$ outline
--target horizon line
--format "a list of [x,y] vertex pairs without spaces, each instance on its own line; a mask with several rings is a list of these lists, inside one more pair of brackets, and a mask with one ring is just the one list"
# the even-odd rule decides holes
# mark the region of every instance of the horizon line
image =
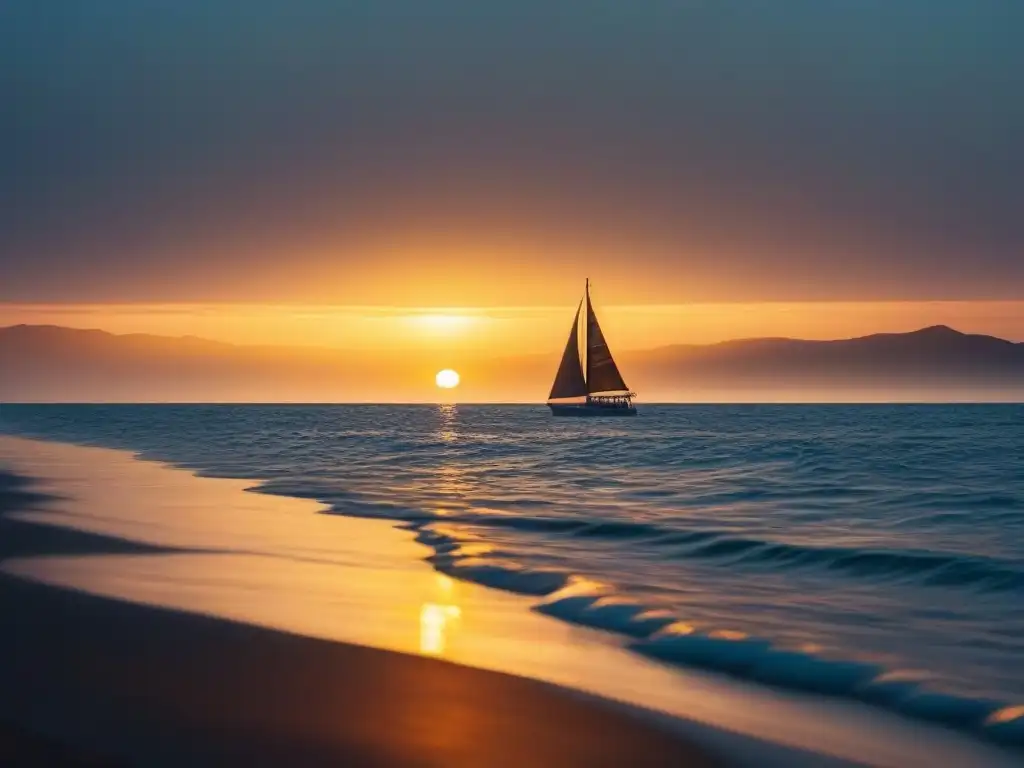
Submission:
[[[196,406],[233,407],[237,406],[256,407],[407,407],[438,408],[486,406],[491,407],[516,407],[547,408],[547,401],[478,401],[456,402],[419,401],[215,401],[10,401],[2,404],[9,406]],[[1024,405],[1023,398],[1016,400],[847,400],[825,401],[756,401],[752,400],[722,401],[640,401],[639,407],[665,406],[698,407],[833,407],[862,406],[922,406],[977,405],[982,406],[1005,405]]]

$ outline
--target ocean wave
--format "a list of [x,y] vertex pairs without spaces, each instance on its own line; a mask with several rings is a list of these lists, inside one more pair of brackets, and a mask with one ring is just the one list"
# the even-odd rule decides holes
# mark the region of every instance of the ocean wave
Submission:
[[972,586],[994,591],[1024,589],[1024,571],[1012,564],[988,557],[930,551],[810,546],[752,538],[724,536],[683,551],[680,556],[692,558],[729,559],[731,565],[762,563],[791,568],[816,566],[829,570],[874,577],[912,577],[927,586]]
[[869,661],[831,657],[811,648],[777,647],[771,640],[731,630],[702,626],[675,618],[671,613],[613,593],[607,586],[570,577],[566,587],[551,594],[535,608],[538,612],[580,625],[614,632],[634,638],[628,647],[634,651],[667,663],[715,671],[758,683],[824,695],[851,698],[894,710],[904,715],[972,731],[1011,746],[1024,746],[1024,706],[928,689],[926,677],[903,673]]
[[440,522],[477,527],[555,534],[576,538],[636,540],[639,545],[668,557],[722,562],[730,567],[766,565],[783,569],[814,568],[853,576],[912,580],[922,586],[960,587],[996,592],[1024,589],[1024,570],[1017,564],[991,557],[939,551],[808,545],[762,538],[738,536],[724,529],[696,529],[684,531],[652,523],[634,521],[594,520],[478,512],[440,513],[376,504],[363,511],[346,503],[340,514],[380,517],[415,522]]
[[[762,684],[825,695],[850,698],[881,706],[909,716],[976,732],[1010,746],[1024,746],[1024,707],[991,699],[952,694],[929,688],[927,677],[889,669],[877,662],[829,656],[817,648],[778,646],[771,639],[689,621],[664,608],[621,594],[612,586],[589,577],[557,569],[533,567],[520,562],[514,552],[505,551],[452,525],[450,520],[445,523],[409,521],[404,526],[413,532],[416,540],[434,550],[425,559],[439,571],[456,578],[499,589],[543,598],[533,609],[553,618],[630,637],[629,649],[666,663],[711,670]],[[706,553],[750,553],[766,544],[755,540],[728,538],[698,545]],[[947,564],[942,556],[916,563],[911,569]],[[706,531],[692,533],[691,543],[720,534]],[[884,558],[866,561],[892,569],[894,561]],[[905,567],[897,555],[898,568]]]
[[650,637],[633,643],[633,650],[666,662],[709,669],[766,684],[820,694],[851,698],[886,707],[904,715],[977,732],[1004,743],[1024,746],[1024,707],[993,700],[949,693],[930,689],[925,679],[899,673],[872,662],[823,656],[810,650],[779,648],[766,639],[724,630],[699,630],[690,625],[680,622],[667,625]]
[[433,548],[434,553],[425,559],[437,570],[452,577],[524,595],[539,596],[547,595],[564,587],[570,582],[572,575],[560,570],[526,566],[510,558],[503,557],[504,553],[482,542],[464,541],[444,532],[421,528],[416,534],[416,540]]

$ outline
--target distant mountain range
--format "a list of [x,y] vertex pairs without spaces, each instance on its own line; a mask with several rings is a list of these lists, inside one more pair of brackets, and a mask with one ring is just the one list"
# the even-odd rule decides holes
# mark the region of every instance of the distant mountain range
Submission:
[[[437,396],[431,380],[439,362],[433,354],[388,356],[326,348],[240,346],[191,337],[124,335],[51,326],[19,325],[0,329],[0,402],[48,402],[196,401],[321,402],[342,401],[391,402],[430,401]],[[679,345],[643,351],[622,351],[616,356],[627,380],[644,401],[694,401],[698,402],[1024,400],[1024,345],[989,336],[964,334],[943,325],[908,333],[881,334],[835,341],[813,341],[779,338],[744,339],[708,345]],[[483,360],[445,358],[444,365],[454,364],[464,376],[457,398],[464,401],[544,401],[561,351],[555,349],[548,354]]]

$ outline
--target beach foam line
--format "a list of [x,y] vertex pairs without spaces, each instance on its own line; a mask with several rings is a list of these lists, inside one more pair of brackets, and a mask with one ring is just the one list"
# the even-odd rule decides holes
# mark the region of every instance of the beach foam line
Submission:
[[434,550],[424,559],[446,575],[499,589],[543,598],[533,610],[565,621],[630,637],[629,649],[667,663],[716,671],[749,681],[798,691],[852,699],[887,708],[917,719],[952,726],[1009,745],[1024,747],[1024,708],[1014,703],[960,696],[930,689],[925,680],[861,660],[829,657],[814,649],[778,647],[771,640],[720,627],[698,626],[662,608],[632,598],[597,580],[555,569],[528,567],[516,561],[513,554],[498,550],[486,542],[459,531],[447,523],[406,522],[404,526],[415,533],[416,540]]
[[426,527],[432,523],[543,533],[574,538],[635,540],[646,549],[659,552],[667,559],[690,559],[717,562],[733,567],[770,566],[774,569],[813,569],[840,572],[847,576],[908,581],[927,587],[959,588],[981,592],[1000,592],[1024,589],[1024,570],[1019,564],[993,557],[927,550],[813,546],[763,538],[741,536],[724,529],[697,529],[682,531],[653,523],[609,520],[588,520],[479,511],[415,510],[398,505],[379,504],[363,505],[320,498],[325,503],[330,503],[332,512],[340,515],[394,520]]
[[925,679],[868,662],[824,656],[812,649],[777,647],[771,640],[732,630],[701,627],[673,617],[671,613],[613,593],[609,586],[570,577],[568,586],[547,596],[535,610],[571,622],[634,637],[628,648],[664,662],[712,670],[763,684],[812,693],[849,698],[885,707],[901,714],[966,730],[1005,744],[1024,747],[1024,706],[930,690]]

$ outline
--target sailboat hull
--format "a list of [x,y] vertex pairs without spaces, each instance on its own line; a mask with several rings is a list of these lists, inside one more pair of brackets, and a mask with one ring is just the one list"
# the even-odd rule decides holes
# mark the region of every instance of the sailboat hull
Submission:
[[637,409],[633,406],[615,406],[601,405],[594,403],[566,404],[556,404],[548,403],[553,416],[566,417],[622,417],[637,416]]

